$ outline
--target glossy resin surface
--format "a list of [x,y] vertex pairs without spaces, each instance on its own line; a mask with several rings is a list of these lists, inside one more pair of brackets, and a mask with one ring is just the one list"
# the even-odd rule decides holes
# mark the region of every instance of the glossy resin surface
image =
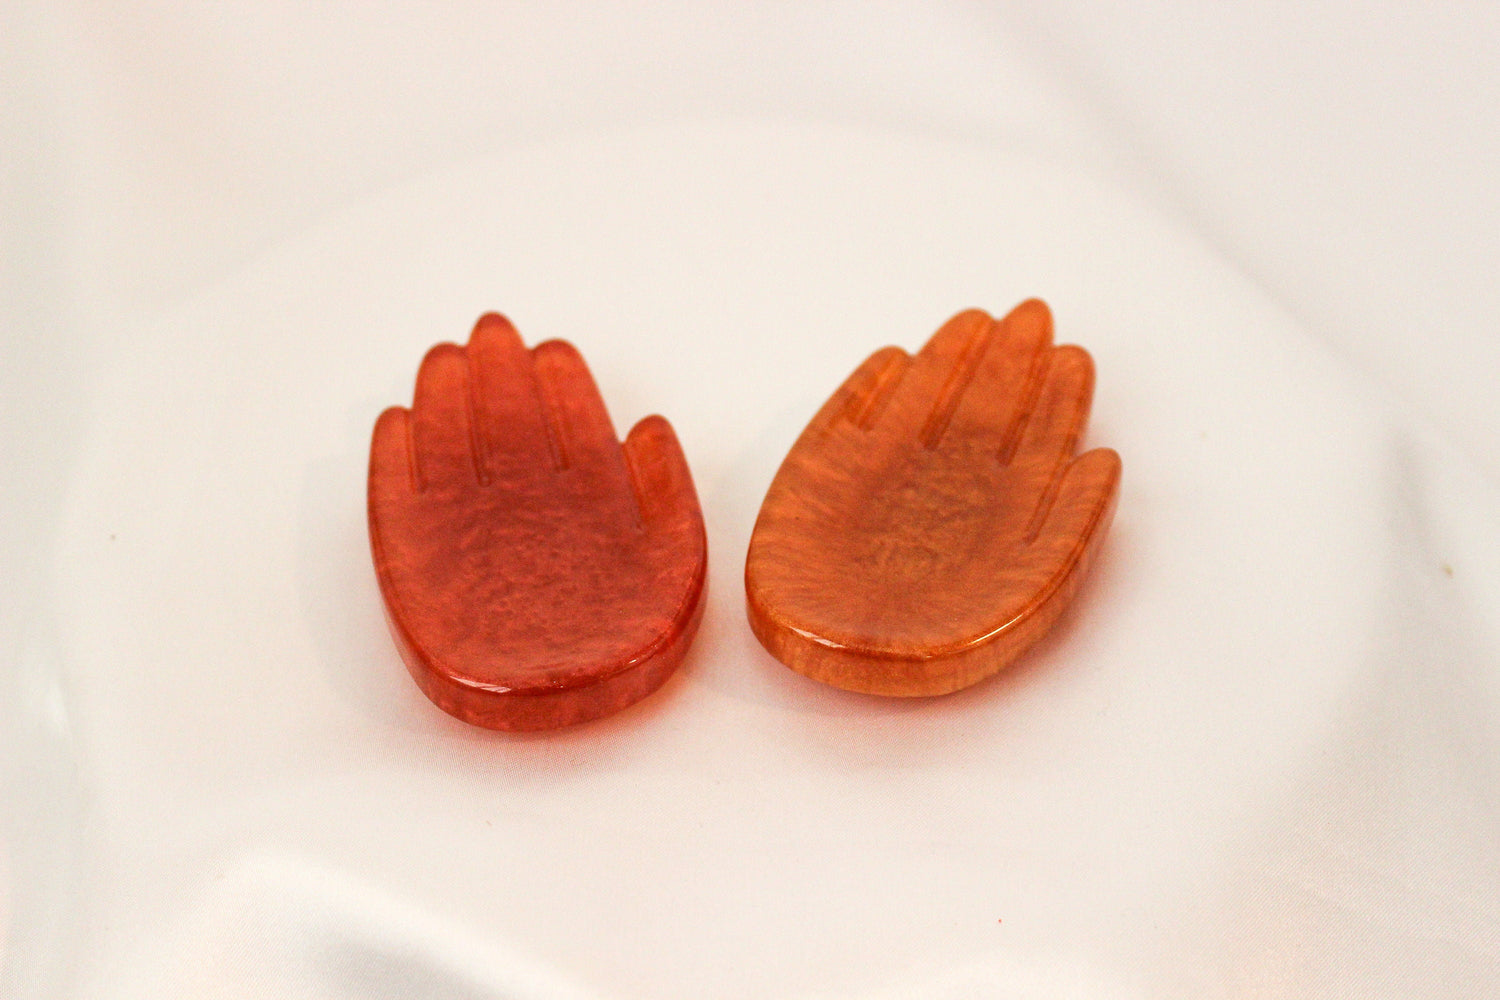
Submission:
[[447,343],[432,348],[420,366],[412,408],[386,409],[375,424],[369,467],[368,519],[374,562],[393,635],[414,678],[433,703],[463,720],[490,728],[516,730],[553,728],[604,716],[635,702],[660,686],[681,661],[701,618],[705,590],[706,542],[702,516],[686,461],[670,424],[658,415],[644,418],[620,444],[585,361],[571,344],[553,340],[528,350],[504,316],[482,316],[466,346]]
[[915,357],[893,346],[879,351],[858,368],[814,417],[785,460],[770,487],[752,536],[745,570],[749,618],[756,635],[773,655],[802,674],[842,688],[885,695],[937,695],[966,687],[1004,667],[1046,632],[1070,602],[1111,522],[1121,470],[1118,454],[1105,448],[1074,456],[1089,414],[1094,376],[1091,357],[1078,346],[1052,346],[1052,316],[1043,302],[1030,299],[1000,321],[979,310],[960,313],[943,326]]

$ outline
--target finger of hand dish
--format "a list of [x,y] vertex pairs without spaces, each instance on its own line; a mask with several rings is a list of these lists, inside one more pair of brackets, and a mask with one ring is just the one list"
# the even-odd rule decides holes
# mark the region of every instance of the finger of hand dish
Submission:
[[946,430],[948,439],[956,443],[985,442],[1003,457],[1017,445],[1020,424],[1033,404],[1041,376],[1052,329],[1050,313],[1040,300],[1028,300],[996,323],[987,351],[979,360],[962,396],[957,402]]
[[882,419],[899,434],[910,434],[929,447],[935,446],[987,347],[993,323],[988,314],[978,310],[969,310],[955,316],[943,325],[911,360],[899,385],[895,387]]
[[873,425],[892,390],[900,381],[911,358],[899,347],[890,346],[882,349],[869,356],[840,386],[817,413],[809,424],[809,429],[827,430],[842,420],[864,429]]
[[1034,405],[1025,417],[1016,454],[1041,463],[1060,463],[1072,457],[1088,419],[1093,392],[1094,374],[1092,359],[1084,349],[1070,344],[1049,351],[1044,379]]
[[532,357],[512,324],[500,314],[490,313],[480,318],[471,335],[467,350],[474,402],[475,438],[481,481],[488,481],[500,473],[550,468],[553,462]]
[[372,502],[377,504],[381,499],[406,496],[419,491],[420,487],[414,462],[409,425],[409,412],[401,407],[390,407],[381,413],[376,422],[372,436],[369,472],[369,484]]
[[591,466],[617,455],[620,447],[601,395],[580,353],[571,343],[552,339],[533,349],[537,378],[544,407],[550,416],[563,468]]
[[468,364],[464,349],[453,343],[441,343],[429,350],[419,370],[410,420],[419,481],[424,488],[443,482],[475,482],[477,478],[472,436],[468,370]]
[[698,503],[687,461],[674,431],[669,422],[661,416],[651,415],[638,422],[630,431],[623,446],[625,458],[629,466],[643,525],[650,528],[676,518],[694,518]]
[[1050,499],[1039,508],[1037,522],[1027,539],[1033,544],[1058,544],[1064,549],[1058,554],[1066,558],[1073,550],[1081,551],[1095,532],[1106,527],[1118,489],[1121,473],[1120,456],[1112,449],[1099,447],[1073,460],[1065,469]]

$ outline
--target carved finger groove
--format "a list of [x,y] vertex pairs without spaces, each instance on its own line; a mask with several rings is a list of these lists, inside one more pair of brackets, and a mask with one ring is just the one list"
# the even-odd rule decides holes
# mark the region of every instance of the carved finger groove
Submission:
[[482,409],[479,397],[481,388],[479,373],[476,368],[474,352],[465,348],[466,361],[468,366],[467,377],[465,381],[465,395],[467,426],[474,474],[478,483],[482,486],[490,485],[491,480],[488,468],[489,457],[485,445],[481,425]]
[[406,415],[402,422],[402,435],[408,473],[411,486],[414,493],[421,493],[425,488],[425,483],[421,474],[414,437],[410,423],[409,411],[405,411]]
[[628,480],[630,484],[633,502],[634,522],[637,530],[644,530],[648,498],[641,470],[637,464],[637,447],[624,447],[623,452]]
[[1050,360],[1050,351],[1040,350],[1034,355],[1021,390],[1014,413],[998,453],[999,461],[1004,465],[1010,465],[1014,460],[1028,420],[1033,410],[1042,387]]
[[858,401],[851,419],[863,430],[871,429],[889,403],[909,366],[910,357],[899,349],[892,349],[890,355],[876,374],[868,392]]
[[537,372],[538,395],[543,419],[543,426],[554,471],[565,471],[570,467],[567,448],[565,443],[568,429],[565,425],[564,409],[557,397],[556,388],[539,368]]
[[1037,540],[1052,511],[1067,473],[1068,467],[1066,464],[1059,467],[1048,483],[1038,501],[1023,537],[1023,544],[1030,546]]
[[548,406],[546,416],[549,446],[552,454],[555,469],[559,471],[567,470],[570,466],[566,443],[567,430],[564,425],[564,417],[558,408],[554,406]]

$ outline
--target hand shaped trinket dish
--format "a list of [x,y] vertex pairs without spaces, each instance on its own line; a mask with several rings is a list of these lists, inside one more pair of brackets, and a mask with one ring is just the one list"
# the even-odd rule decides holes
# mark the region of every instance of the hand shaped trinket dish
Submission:
[[1115,451],[1100,448],[1075,457],[1093,395],[1093,362],[1081,347],[1052,347],[1052,319],[1044,303],[1031,299],[998,322],[977,309],[954,316],[914,358],[894,346],[877,352],[856,370],[814,417],[782,464],[767,494],[752,535],[746,566],[747,612],[756,637],[782,662],[813,679],[855,691],[898,696],[938,695],[967,687],[1005,667],[1047,632],[1070,603],[1111,523],[1122,465]]
[[706,596],[706,535],[691,475],[672,428],[660,416],[645,417],[620,444],[583,357],[566,341],[548,341],[528,351],[507,319],[491,313],[478,320],[468,345],[438,344],[421,363],[411,410],[393,406],[380,415],[373,433],[368,484],[368,518],[373,557],[392,634],[413,677],[431,700],[446,711],[475,725],[504,730],[534,730],[564,726],[614,713],[655,691],[680,663],[697,629]]

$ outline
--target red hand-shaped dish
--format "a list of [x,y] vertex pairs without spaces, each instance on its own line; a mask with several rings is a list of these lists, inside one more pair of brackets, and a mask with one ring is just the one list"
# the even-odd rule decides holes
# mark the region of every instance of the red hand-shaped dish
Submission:
[[375,423],[368,482],[368,518],[374,562],[392,633],[417,684],[437,706],[465,721],[494,729],[531,730],[564,726],[616,712],[656,690],[680,663],[701,619],[706,585],[706,536],[689,469],[671,426],[658,415],[640,420],[621,446],[583,357],[566,341],[548,341],[528,351],[507,319],[490,313],[479,320],[466,347],[439,343],[423,359],[411,409],[391,407]]

